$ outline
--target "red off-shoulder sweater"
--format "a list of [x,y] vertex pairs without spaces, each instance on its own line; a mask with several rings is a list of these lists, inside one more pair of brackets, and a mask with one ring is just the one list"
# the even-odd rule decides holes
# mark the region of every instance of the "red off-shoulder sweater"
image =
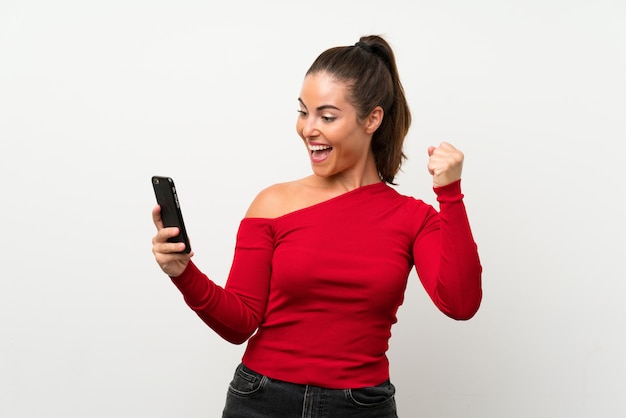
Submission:
[[386,351],[398,308],[402,303],[410,270],[415,266],[417,274],[430,298],[443,313],[457,320],[467,320],[477,312],[482,298],[480,261],[466,213],[459,181],[435,190],[440,207],[439,211],[422,201],[402,195],[383,182],[361,187],[329,200],[273,219],[245,218],[240,223],[232,266],[225,287],[215,284],[191,262],[182,275],[172,279],[184,296],[186,303],[214,330],[226,340],[238,344],[249,341],[242,361],[250,368],[275,379],[330,388],[353,388],[376,385],[389,378],[389,367]]

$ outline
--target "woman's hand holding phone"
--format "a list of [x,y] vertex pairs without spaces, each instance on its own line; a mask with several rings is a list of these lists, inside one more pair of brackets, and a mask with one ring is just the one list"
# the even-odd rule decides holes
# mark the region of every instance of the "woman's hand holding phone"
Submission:
[[169,242],[168,240],[173,237],[179,235],[180,231],[178,227],[164,227],[161,215],[161,209],[158,204],[152,211],[153,222],[157,229],[157,233],[152,240],[152,251],[158,264],[165,274],[171,277],[176,277],[183,273],[187,266],[191,257],[193,256],[193,252],[185,253],[185,244],[182,242]]

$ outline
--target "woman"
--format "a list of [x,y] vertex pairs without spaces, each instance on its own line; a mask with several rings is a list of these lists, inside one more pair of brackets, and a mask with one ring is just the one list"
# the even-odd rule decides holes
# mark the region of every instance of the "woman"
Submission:
[[313,173],[305,178],[269,187],[257,195],[240,224],[232,267],[224,289],[210,280],[190,260],[192,254],[180,253],[185,244],[166,242],[179,231],[162,225],[159,206],[153,210],[153,219],[158,231],[153,240],[153,252],[159,265],[183,294],[188,305],[217,333],[235,345],[248,341],[246,351],[230,385],[223,417],[396,417],[395,390],[389,379],[389,366],[386,354],[390,332],[403,297],[409,274],[413,266],[430,298],[443,313],[457,320],[469,320],[477,311],[482,297],[480,261],[467,218],[460,187],[463,154],[447,142],[428,149],[430,172],[440,208],[439,212],[422,201],[398,193],[391,186],[404,158],[403,144],[411,119],[392,50],[384,38],[368,35],[352,46],[331,48],[320,55],[306,73],[298,100],[299,112],[296,128],[309,154]]

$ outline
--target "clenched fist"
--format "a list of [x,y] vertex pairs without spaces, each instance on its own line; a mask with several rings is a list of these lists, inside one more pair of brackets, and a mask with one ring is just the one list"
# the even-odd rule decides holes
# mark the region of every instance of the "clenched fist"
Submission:
[[438,147],[430,146],[428,149],[429,160],[428,165],[428,171],[433,177],[433,187],[441,187],[453,183],[461,178],[464,154],[449,143],[443,142]]

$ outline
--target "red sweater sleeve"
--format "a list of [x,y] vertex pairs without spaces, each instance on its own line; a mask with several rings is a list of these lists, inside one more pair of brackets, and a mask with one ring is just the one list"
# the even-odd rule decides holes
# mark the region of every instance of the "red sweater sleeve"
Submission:
[[182,275],[171,279],[183,295],[188,306],[197,313],[202,320],[222,337],[231,343],[240,344],[246,341],[257,329],[263,317],[266,308],[269,290],[273,245],[270,222],[258,219],[244,219],[239,228],[233,263],[225,288],[217,285],[198,269],[191,261]]
[[434,189],[440,206],[440,212],[433,211],[427,218],[416,239],[413,250],[415,266],[419,277],[431,299],[442,312],[452,318],[459,320],[467,320],[474,316],[480,305],[482,297],[481,276],[482,270],[475,242],[473,238],[465,208],[459,180],[451,184]]

